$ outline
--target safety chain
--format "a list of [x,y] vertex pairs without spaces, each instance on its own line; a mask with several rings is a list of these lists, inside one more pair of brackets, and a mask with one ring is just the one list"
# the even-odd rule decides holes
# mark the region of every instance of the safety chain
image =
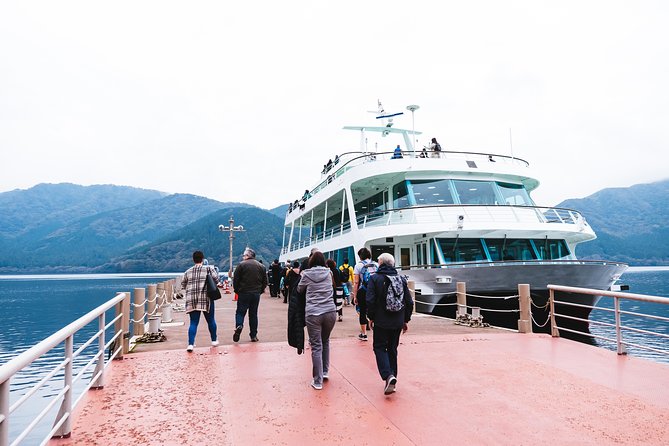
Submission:
[[457,303],[432,303],[423,301],[415,300],[414,301],[415,303],[419,303],[427,305],[442,306],[450,306],[457,305]]
[[501,296],[490,296],[476,295],[467,293],[466,295],[470,297],[473,297],[487,299],[503,299],[505,300],[519,297],[519,295]]
[[550,301],[548,301],[543,305],[542,306],[535,304],[531,297],[530,298],[530,303],[536,308],[543,309],[547,309],[550,305]]
[[167,340],[166,336],[164,334],[162,329],[159,329],[158,333],[146,333],[140,336],[135,339],[135,343],[150,343],[163,342]]
[[535,319],[531,312],[530,313],[532,321],[537,327],[542,328],[546,326],[550,321],[551,320],[551,316],[550,312],[548,313],[547,320],[542,324],[538,324]]

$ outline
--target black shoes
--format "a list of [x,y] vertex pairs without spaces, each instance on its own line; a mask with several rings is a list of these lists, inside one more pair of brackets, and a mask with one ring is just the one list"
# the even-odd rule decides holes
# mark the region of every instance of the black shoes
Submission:
[[386,383],[384,389],[384,394],[387,395],[391,394],[395,392],[395,388],[397,381],[396,377],[394,375],[390,375],[386,380]]
[[257,336],[255,336],[251,338],[251,342],[258,342],[259,340]]
[[236,328],[233,335],[233,340],[234,342],[238,342],[239,341],[241,332],[242,332],[243,326],[240,325],[236,327]]

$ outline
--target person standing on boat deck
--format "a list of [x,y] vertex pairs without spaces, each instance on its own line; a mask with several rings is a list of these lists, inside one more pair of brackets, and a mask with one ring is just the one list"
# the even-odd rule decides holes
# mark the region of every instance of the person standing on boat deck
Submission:
[[353,300],[354,304],[357,304],[359,311],[360,334],[358,336],[359,340],[364,341],[368,340],[367,334],[368,320],[366,316],[366,286],[369,284],[365,282],[376,270],[378,266],[375,262],[371,261],[371,252],[366,247],[362,247],[357,253],[361,260],[355,266],[354,271]]
[[440,157],[441,147],[436,138],[431,138],[431,143],[428,147],[432,154],[431,156],[434,158],[438,158]]
[[333,259],[326,259],[326,266],[331,270],[333,277],[333,296],[339,322],[343,321],[343,312],[344,290],[343,284],[341,280],[340,274],[340,270],[337,268],[336,263]]
[[258,328],[258,308],[260,300],[260,296],[264,291],[268,283],[266,270],[262,264],[255,260],[255,252],[250,248],[246,248],[243,254],[243,261],[236,267],[233,279],[233,287],[238,296],[235,318],[236,326],[233,337],[233,342],[239,342],[240,336],[247,311],[249,315],[249,319],[250,337],[252,342],[258,342],[257,332]]
[[391,159],[399,159],[403,158],[402,152],[399,143],[396,148],[394,150],[393,157],[392,155]]
[[329,339],[336,320],[336,310],[333,298],[333,283],[334,279],[331,270],[327,268],[323,252],[317,251],[310,256],[309,269],[301,272],[301,278],[297,286],[297,293],[306,293],[305,320],[312,353],[312,378],[311,386],[317,390],[321,390],[323,386],[323,380],[329,380],[329,352]]
[[181,282],[182,289],[185,290],[186,308],[186,312],[189,316],[190,320],[190,325],[188,331],[188,340],[187,351],[192,352],[195,345],[195,338],[201,315],[203,312],[210,333],[212,346],[218,346],[217,335],[217,325],[215,319],[215,304],[213,300],[209,299],[206,293],[205,286],[207,274],[210,274],[220,289],[223,285],[220,282],[218,273],[214,267],[203,264],[205,259],[202,251],[195,251],[192,256],[195,265],[190,268],[185,272]]
[[[296,285],[300,279],[300,264],[298,261],[294,261],[286,276],[287,286],[287,290],[288,300],[293,293],[296,287]],[[287,299],[284,299],[284,303],[288,303]]]
[[349,259],[344,257],[343,263],[339,268],[344,289],[345,305],[350,305],[353,282],[353,268],[349,264]]
[[272,286],[270,290],[270,295],[273,297],[279,297],[281,274],[281,267],[278,259],[275,259],[270,266],[270,272],[272,280]]
[[401,333],[407,331],[413,308],[413,301],[405,278],[398,276],[395,266],[395,259],[390,253],[382,253],[378,259],[379,268],[376,273],[370,278],[366,296],[367,310],[370,326],[373,330],[373,347],[380,376],[385,382],[384,393],[387,395],[395,392],[398,372],[397,357],[397,350]]

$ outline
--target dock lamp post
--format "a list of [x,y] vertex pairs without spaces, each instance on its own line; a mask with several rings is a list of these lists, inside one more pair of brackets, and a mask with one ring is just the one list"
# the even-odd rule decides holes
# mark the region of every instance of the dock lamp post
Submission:
[[413,155],[414,159],[416,157],[415,152],[415,129],[414,112],[420,108],[418,105],[409,105],[405,108],[410,111],[411,111],[412,115],[412,147]]
[[230,266],[229,271],[229,275],[233,274],[232,273],[233,261],[233,241],[235,232],[240,232],[244,231],[243,225],[234,226],[234,219],[231,215],[228,226],[222,225],[218,226],[219,231],[224,232],[229,232]]

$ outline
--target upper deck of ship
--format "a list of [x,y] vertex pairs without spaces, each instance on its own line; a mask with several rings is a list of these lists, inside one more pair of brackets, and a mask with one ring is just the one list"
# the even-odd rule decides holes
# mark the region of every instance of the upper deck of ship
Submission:
[[104,389],[90,392],[77,410],[71,438],[51,441],[51,445],[90,444],[120,445],[366,444],[427,445],[436,444],[536,444],[548,442],[567,445],[665,445],[669,443],[669,367],[548,335],[519,334],[495,329],[476,329],[457,326],[451,321],[417,314],[401,339],[397,393],[385,397],[370,344],[356,340],[357,324],[352,307],[345,307],[344,322],[336,324],[332,342],[330,379],[320,392],[310,388],[311,362],[309,352],[300,356],[285,341],[286,305],[264,294],[260,306],[260,343],[250,343],[246,328],[239,343],[232,343],[234,304],[228,294],[218,301],[216,313],[221,346],[210,348],[205,326],[200,325],[194,354],[185,352],[186,325],[166,326],[167,343],[140,345],[135,352],[112,364]]

